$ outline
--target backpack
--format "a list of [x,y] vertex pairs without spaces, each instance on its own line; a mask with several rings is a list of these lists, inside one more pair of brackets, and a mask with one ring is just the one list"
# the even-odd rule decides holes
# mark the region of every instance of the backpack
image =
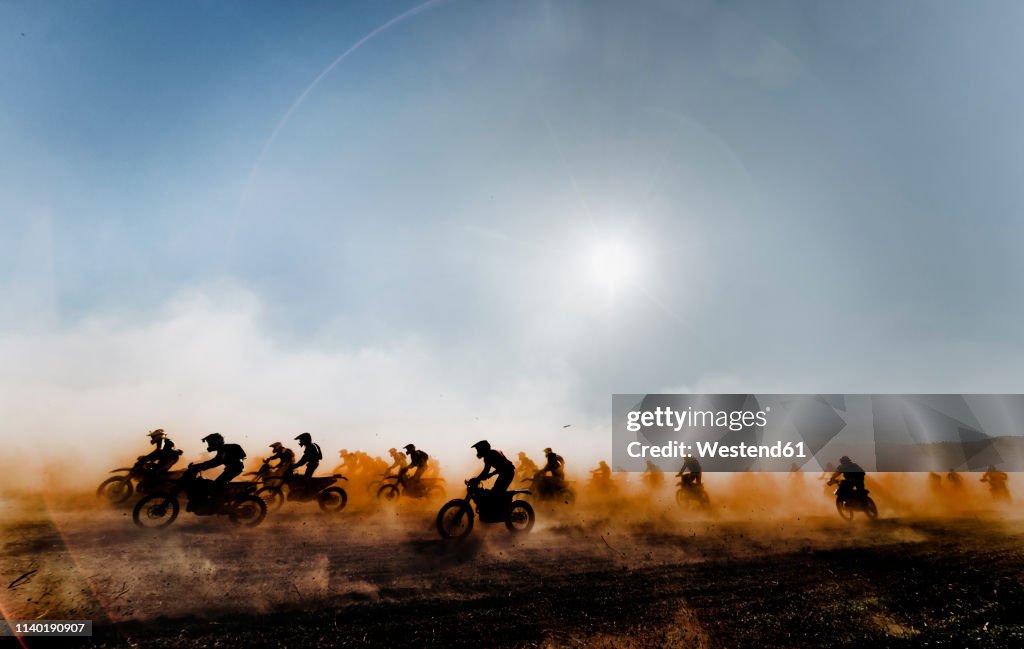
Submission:
[[321,449],[318,444],[314,443],[310,446],[315,450],[316,459],[317,461],[322,460],[323,457]]

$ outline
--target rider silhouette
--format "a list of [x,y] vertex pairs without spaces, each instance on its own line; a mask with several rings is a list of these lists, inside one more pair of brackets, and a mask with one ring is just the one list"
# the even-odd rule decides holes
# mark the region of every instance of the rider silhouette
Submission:
[[408,461],[405,454],[399,451],[395,448],[390,448],[388,452],[394,462],[385,469],[385,474],[390,474],[393,469],[398,469],[400,473],[408,464]]
[[201,439],[207,443],[207,451],[217,453],[211,460],[197,464],[190,464],[189,468],[195,471],[201,471],[219,466],[224,466],[222,473],[215,479],[214,484],[219,489],[243,472],[243,460],[247,457],[244,451],[238,444],[227,444],[221,434],[213,433]]
[[478,483],[489,478],[494,475],[498,476],[494,482],[491,491],[492,495],[507,491],[515,475],[515,465],[505,457],[501,451],[492,448],[489,442],[484,439],[471,446],[476,450],[478,458],[484,460],[484,466],[481,473],[472,480]]
[[278,475],[283,475],[290,471],[295,463],[295,453],[280,442],[275,442],[270,446],[275,452],[265,460],[264,464],[270,465],[270,463],[276,461],[275,465],[269,467]]
[[979,481],[988,483],[989,489],[994,500],[1010,501],[1010,495],[1007,486],[1008,478],[1008,474],[997,470],[995,466],[990,465]]
[[303,449],[303,454],[299,461],[290,467],[293,471],[305,465],[306,469],[303,475],[307,480],[312,477],[322,458],[322,452],[319,446],[312,442],[311,436],[307,431],[299,435],[295,438]]
[[157,429],[148,433],[151,443],[156,448],[148,454],[139,457],[138,461],[144,472],[152,476],[156,476],[166,473],[180,458],[182,451],[175,449],[174,444],[166,435],[163,429]]
[[548,473],[556,484],[562,484],[564,481],[564,459],[549,447],[544,449],[546,464],[535,476],[534,482],[539,483],[545,476]]
[[864,482],[865,478],[865,472],[859,465],[855,463],[847,456],[841,456],[839,465],[832,474],[830,481],[836,480],[841,474],[843,479],[839,484],[837,496],[841,498],[847,498],[855,494],[861,494],[866,493]]
[[681,480],[682,485],[686,487],[698,486],[702,485],[702,468],[696,457],[690,456],[684,459],[684,462],[679,472],[676,474]]
[[400,481],[404,479],[408,471],[414,471],[410,481],[419,481],[424,471],[426,470],[429,456],[426,452],[417,449],[412,443],[405,445],[404,449],[409,457],[409,462],[408,466],[402,467],[398,473]]

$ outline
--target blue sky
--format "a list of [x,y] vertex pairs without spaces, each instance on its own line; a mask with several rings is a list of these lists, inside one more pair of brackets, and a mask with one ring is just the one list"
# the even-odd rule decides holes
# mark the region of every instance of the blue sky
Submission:
[[[127,342],[155,337],[162,354],[235,369],[202,389],[234,404],[211,418],[225,428],[258,400],[260,415],[289,420],[271,397],[235,394],[253,370],[234,362],[255,355],[265,376],[311,355],[341,364],[377,357],[378,392],[404,372],[403,353],[419,375],[379,405],[436,414],[435,437],[464,425],[473,434],[478,403],[513,431],[531,409],[539,427],[569,417],[603,426],[613,393],[705,388],[744,391],[1019,391],[1022,164],[1024,88],[1017,80],[1019,3],[609,2],[451,2],[430,3],[0,3],[0,323],[4,386],[69,411],[105,390],[146,406],[118,421],[124,431],[144,424],[144,410],[175,418],[181,409],[132,392],[132,382],[188,394],[195,375],[182,360],[177,379]],[[366,384],[329,374],[308,380],[339,381],[319,401],[294,400],[344,429]],[[631,257],[630,272],[610,295],[585,259],[600,241],[614,241]],[[410,397],[441,385],[464,396],[464,406],[439,409]],[[51,409],[31,410],[11,402],[6,420],[57,428]],[[421,9],[379,32],[317,79],[344,52],[395,17]],[[122,360],[95,366],[87,358],[100,346]],[[300,380],[266,388],[274,394],[309,391]],[[176,322],[196,323],[183,341],[164,330]],[[205,335],[241,321],[247,334]],[[204,412],[198,387],[188,410]],[[56,347],[66,350],[59,359],[38,360]],[[181,426],[206,426],[196,414]]]

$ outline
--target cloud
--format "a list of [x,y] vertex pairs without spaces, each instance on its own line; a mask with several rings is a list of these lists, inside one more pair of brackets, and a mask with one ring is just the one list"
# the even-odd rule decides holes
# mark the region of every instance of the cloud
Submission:
[[[442,351],[413,336],[384,345],[349,348],[314,340],[285,345],[276,340],[263,324],[264,304],[256,295],[238,286],[218,285],[180,293],[147,318],[121,312],[93,316],[66,330],[0,333],[1,442],[9,453],[35,462],[83,460],[97,472],[124,463],[146,449],[145,431],[158,427],[166,428],[189,459],[202,454],[201,436],[216,430],[242,444],[251,457],[266,453],[266,446],[277,439],[288,442],[299,432],[310,430],[330,457],[340,447],[361,448],[378,454],[412,440],[445,463],[461,465],[475,461],[468,445],[485,436],[510,452],[543,448],[557,430],[564,446],[594,457],[610,452],[610,439],[572,410],[571,393],[577,381],[565,368],[521,374],[511,380],[496,379],[505,374],[479,361],[473,348]],[[576,423],[572,439],[561,435],[562,424]]]

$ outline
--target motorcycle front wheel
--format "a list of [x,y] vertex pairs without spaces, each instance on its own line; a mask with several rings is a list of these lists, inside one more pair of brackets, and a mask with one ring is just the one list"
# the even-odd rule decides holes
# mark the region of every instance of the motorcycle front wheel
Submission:
[[533,528],[535,521],[535,512],[530,504],[521,500],[512,501],[505,524],[507,528],[514,533],[523,533],[528,532]]
[[331,512],[339,512],[343,510],[347,503],[347,495],[345,491],[338,487],[330,487],[318,493],[317,500],[318,504],[321,510]]
[[266,506],[269,511],[277,511],[282,507],[285,501],[285,497],[282,490],[277,487],[263,487],[255,492],[256,496],[263,500]]
[[135,506],[133,510],[133,521],[138,526],[152,529],[166,527],[175,521],[179,513],[180,507],[176,497],[162,494],[152,494],[141,499]]
[[871,519],[876,519],[878,515],[877,507],[874,502],[870,497],[865,497],[865,503],[864,510],[867,516]]
[[254,527],[260,524],[264,519],[267,513],[267,507],[263,500],[256,496],[243,496],[236,501],[229,515],[230,520],[237,525],[245,527]]
[[121,504],[128,500],[133,493],[134,489],[129,477],[116,476],[107,479],[102,482],[97,489],[97,497],[105,500],[112,505]]
[[436,519],[436,526],[441,536],[446,539],[455,538],[462,538],[468,535],[472,530],[474,522],[474,514],[471,506],[466,500],[454,499],[445,504],[440,510]]
[[845,520],[850,521],[853,519],[854,513],[853,509],[849,507],[845,501],[838,499],[836,501],[836,508],[840,516]]

